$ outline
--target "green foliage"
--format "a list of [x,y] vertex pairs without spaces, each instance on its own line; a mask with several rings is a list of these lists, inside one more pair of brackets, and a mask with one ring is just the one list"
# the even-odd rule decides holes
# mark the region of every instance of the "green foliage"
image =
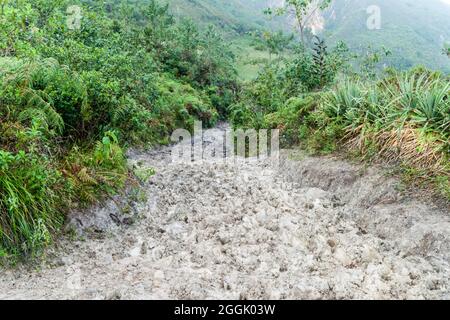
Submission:
[[363,109],[363,105],[365,101],[363,92],[360,84],[348,80],[341,84],[334,90],[329,93],[324,100],[323,107],[323,111],[325,115],[338,121],[344,120],[344,119],[350,123],[354,120],[353,116],[355,116],[354,111]]
[[86,88],[76,73],[70,71],[68,68],[60,67],[55,63],[49,65],[45,63],[37,65],[31,76],[30,89],[34,92],[38,92],[46,98],[63,120],[65,130],[64,135],[82,135],[85,130],[85,124],[92,117],[92,112],[87,97],[87,92]]
[[385,62],[384,58],[388,57],[393,53],[384,47],[380,49],[375,49],[371,47],[373,46],[368,46],[365,51],[361,54],[362,58],[359,64],[360,66],[360,70],[356,76],[364,79],[368,79],[375,80],[380,70],[380,63]]
[[166,126],[167,130],[171,131],[176,128],[184,126],[189,128],[193,128],[194,120],[199,119],[207,126],[211,126],[217,121],[218,117],[217,111],[213,108],[207,95],[200,93],[191,86],[187,84],[182,84],[166,76],[159,79],[157,83],[157,87],[160,97],[155,104],[155,112],[158,118]]
[[308,116],[317,106],[317,95],[307,95],[303,97],[295,97],[291,98],[277,111],[264,116],[264,128],[281,129],[282,131],[282,143],[290,145],[300,143],[304,131],[310,120]]
[[94,149],[81,150],[78,146],[74,146],[69,152],[64,161],[61,170],[67,181],[67,188],[70,198],[65,201],[71,201],[82,205],[96,202],[102,195],[115,194],[117,190],[123,188],[127,178],[128,172],[124,155],[116,135],[113,131],[107,131],[101,141],[96,141]]
[[63,214],[57,206],[61,204],[60,191],[60,174],[52,168],[45,158],[21,151],[16,154],[0,150],[0,245],[2,249],[14,253],[24,253],[29,254],[49,243],[52,233],[56,232],[63,221]]
[[261,118],[262,120],[262,113],[255,110],[245,103],[241,101],[232,105],[230,108],[230,119],[234,126],[238,127],[253,128],[257,128],[261,127],[262,123]]
[[[417,68],[410,73],[396,75],[390,79],[384,81],[384,88],[387,95],[387,100],[391,100],[391,106],[393,110],[393,115],[401,118],[402,122],[409,121],[425,130],[430,130],[438,133],[447,138],[449,137],[450,129],[449,115],[450,109],[449,99],[450,91],[450,82],[440,74],[425,72]],[[392,117],[387,118],[392,120]]]
[[97,141],[94,151],[94,158],[96,164],[106,168],[124,168],[124,158],[122,150],[119,145],[119,142],[115,133],[111,131],[107,131],[101,141]]
[[[71,207],[92,203],[123,188],[129,175],[123,148],[129,145],[146,145],[165,142],[169,133],[179,127],[192,128],[195,119],[202,120],[205,126],[212,126],[219,118],[218,110],[225,116],[229,105],[235,100],[236,73],[233,67],[234,57],[215,28],[200,29],[190,20],[177,21],[168,11],[168,7],[152,0],[135,3],[128,1],[107,1],[103,3],[88,1],[19,0],[0,3],[0,249],[2,256],[29,254],[49,243],[63,221],[65,212]],[[80,5],[82,17],[79,28],[70,28],[69,17],[74,12],[66,10],[73,5]]]
[[313,46],[312,51],[302,46],[298,48],[293,60],[287,63],[285,74],[285,80],[286,88],[291,96],[301,92],[321,89],[330,84],[334,81],[339,72],[343,71],[349,61],[348,50],[343,42],[339,44],[331,50],[328,49],[324,41],[316,37],[316,40]]
[[270,58],[274,55],[278,55],[284,51],[294,39],[294,35],[287,35],[289,36],[284,35],[283,31],[272,32],[264,31],[261,37],[256,39],[258,40],[257,45],[259,44],[262,48],[267,48],[270,54]]
[[136,46],[144,45],[147,51],[151,52],[156,59],[162,62],[162,69],[197,86],[215,85],[221,87],[232,82],[235,77],[235,73],[232,67],[234,56],[230,49],[224,43],[220,34],[211,26],[201,31],[197,27],[192,21],[183,19],[180,23],[176,23],[173,17],[168,14],[168,6],[160,6],[156,0],[149,0],[149,5],[143,13],[147,22],[142,31],[142,25],[136,25],[131,36]]
[[[300,37],[303,45],[307,44],[305,36],[310,26],[310,22],[313,17],[318,11],[326,9],[331,3],[331,0],[288,0],[283,3],[283,7],[275,8],[275,14],[280,15],[288,14],[292,16],[296,19],[296,27],[300,33]],[[268,9],[265,13],[272,14],[272,9]]]

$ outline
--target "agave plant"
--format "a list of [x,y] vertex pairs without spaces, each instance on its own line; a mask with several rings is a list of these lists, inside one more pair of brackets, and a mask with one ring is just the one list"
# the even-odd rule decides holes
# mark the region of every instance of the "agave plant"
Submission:
[[394,84],[389,86],[389,85],[385,87],[392,99],[392,103],[398,105],[397,111],[400,116],[406,117],[412,110],[416,109],[418,104],[417,93],[421,91],[426,86],[428,79],[426,75],[424,74],[417,76],[415,74],[411,75],[407,75],[403,76],[398,76]]
[[[347,115],[352,114],[360,109],[365,99],[363,90],[361,84],[356,82],[352,82],[347,80],[342,85],[338,86],[335,90],[331,92],[325,97],[323,105],[323,110],[328,117],[333,118],[345,118]],[[352,120],[347,118],[347,120]]]
[[426,128],[430,127],[435,129],[444,128],[448,128],[448,119],[449,105],[448,101],[450,92],[450,83],[441,84],[441,81],[436,80],[426,88],[419,92],[417,92],[417,105],[413,112],[412,118],[414,122],[419,123]]

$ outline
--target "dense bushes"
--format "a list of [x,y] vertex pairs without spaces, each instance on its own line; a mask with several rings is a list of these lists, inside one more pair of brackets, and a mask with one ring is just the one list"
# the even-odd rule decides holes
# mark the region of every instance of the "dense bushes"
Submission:
[[312,91],[319,90],[332,83],[338,74],[343,71],[347,64],[349,59],[348,49],[344,43],[339,43],[333,48],[329,50],[325,43],[325,41],[315,36],[315,41],[312,48],[308,49],[302,46],[297,49],[292,60],[288,61],[284,76],[285,89],[289,95],[294,95],[303,91]]
[[[102,3],[87,1],[71,1],[25,0],[5,3],[0,20],[0,255],[28,254],[48,243],[63,221],[65,211],[76,205],[88,204],[123,187],[129,175],[123,151],[125,145],[144,145],[166,142],[168,134],[177,127],[192,128],[195,119],[201,119],[206,126],[211,126],[227,112],[227,105],[233,102],[236,85],[232,54],[214,29],[199,30],[191,21],[177,22],[168,12],[168,8],[153,0],[143,1],[130,7],[126,1],[109,1]],[[71,28],[69,5],[80,5],[82,16],[79,28]]]
[[282,64],[268,65],[241,95],[241,101],[231,107],[231,119],[236,127],[275,128],[281,129],[282,144],[300,144],[312,153],[330,153],[338,150],[369,159],[380,159],[397,165],[417,175],[432,180],[448,196],[450,173],[450,79],[445,75],[418,67],[407,72],[399,72],[393,69],[386,69],[384,74],[378,76],[375,69],[366,63],[353,63],[365,67],[356,73],[348,62],[345,47],[341,45],[329,53],[322,41],[317,41],[316,46],[310,49],[301,48],[291,59]]
[[345,45],[341,43],[329,50],[323,41],[316,37],[316,41],[312,48],[306,48],[301,45],[297,47],[291,58],[281,62],[277,61],[267,64],[261,71],[256,79],[245,86],[240,95],[240,101],[231,107],[231,121],[237,125],[244,126],[261,127],[263,124],[264,115],[276,112],[285,107],[287,101],[291,98],[303,95],[303,94],[322,90],[328,86],[332,85],[337,76],[348,66],[348,50]]

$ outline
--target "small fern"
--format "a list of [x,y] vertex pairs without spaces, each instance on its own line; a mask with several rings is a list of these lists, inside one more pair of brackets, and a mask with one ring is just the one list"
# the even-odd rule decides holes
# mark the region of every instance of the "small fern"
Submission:
[[28,123],[33,126],[37,126],[42,130],[44,134],[51,135],[53,130],[58,134],[62,133],[64,129],[64,122],[61,116],[53,106],[53,102],[50,96],[42,90],[32,88],[33,76],[39,68],[55,68],[55,62],[52,60],[44,60],[41,64],[31,63],[25,63],[21,64],[17,67],[12,69],[10,74],[6,75],[2,84],[2,91],[6,92],[15,93],[19,97],[19,101],[11,101],[11,104],[15,102],[20,105],[20,110],[15,119],[8,120],[17,120],[24,124]]

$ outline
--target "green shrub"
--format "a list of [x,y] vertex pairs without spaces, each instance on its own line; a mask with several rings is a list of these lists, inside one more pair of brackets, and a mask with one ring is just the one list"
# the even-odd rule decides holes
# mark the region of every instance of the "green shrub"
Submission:
[[71,72],[68,68],[59,67],[56,63],[49,65],[44,65],[38,64],[36,69],[31,74],[31,78],[30,89],[36,92],[40,92],[46,96],[64,121],[64,135],[81,136],[85,134],[87,122],[92,118],[92,111],[87,96],[87,90],[79,76],[75,73]]
[[255,113],[246,103],[241,101],[230,106],[230,112],[229,118],[235,127],[250,127],[257,128],[258,124],[254,122],[257,118]]
[[294,97],[287,100],[284,106],[280,108],[277,112],[265,115],[264,120],[264,127],[266,128],[281,129],[282,137],[283,138],[282,143],[291,145],[302,142],[302,136],[301,131],[305,129],[303,126],[308,123],[309,119],[308,116],[314,110],[317,105],[317,99],[321,98],[316,95],[307,95],[303,97]]
[[322,89],[327,86],[333,83],[338,74],[343,71],[347,64],[348,60],[348,49],[345,44],[339,43],[330,50],[322,39],[316,37],[313,46],[311,50],[301,46],[296,50],[293,60],[287,63],[284,74],[284,86],[291,95],[296,95],[303,92],[308,92]]
[[213,126],[218,119],[218,113],[213,107],[207,95],[200,92],[188,84],[184,84],[174,80],[166,76],[162,76],[157,83],[157,89],[159,97],[155,103],[153,111],[157,117],[165,126],[167,133],[177,128],[184,127],[193,129],[195,119],[201,120],[205,126]]
[[[109,1],[104,4],[90,1],[40,0],[36,1],[3,1],[0,19],[0,242],[0,257],[28,254],[49,243],[61,224],[66,210],[74,206],[89,204],[117,192],[124,187],[129,175],[123,150],[125,146],[165,143],[172,130],[180,127],[192,129],[195,119],[202,120],[205,126],[213,126],[219,118],[218,108],[223,116],[227,114],[228,105],[235,101],[236,73],[232,65],[234,56],[217,31],[211,28],[200,30],[191,22],[179,22],[168,12],[168,8],[152,0],[132,4],[125,1]],[[67,7],[74,4],[82,6],[83,17],[80,29],[70,30],[67,24]]]
[[99,200],[105,195],[110,195],[114,194],[123,187],[127,179],[128,171],[124,154],[115,133],[111,131],[105,133],[101,141],[97,141],[94,148],[83,150],[75,145],[65,158],[63,165],[61,169],[67,181],[70,198],[65,200],[75,202],[82,205],[90,204]]

